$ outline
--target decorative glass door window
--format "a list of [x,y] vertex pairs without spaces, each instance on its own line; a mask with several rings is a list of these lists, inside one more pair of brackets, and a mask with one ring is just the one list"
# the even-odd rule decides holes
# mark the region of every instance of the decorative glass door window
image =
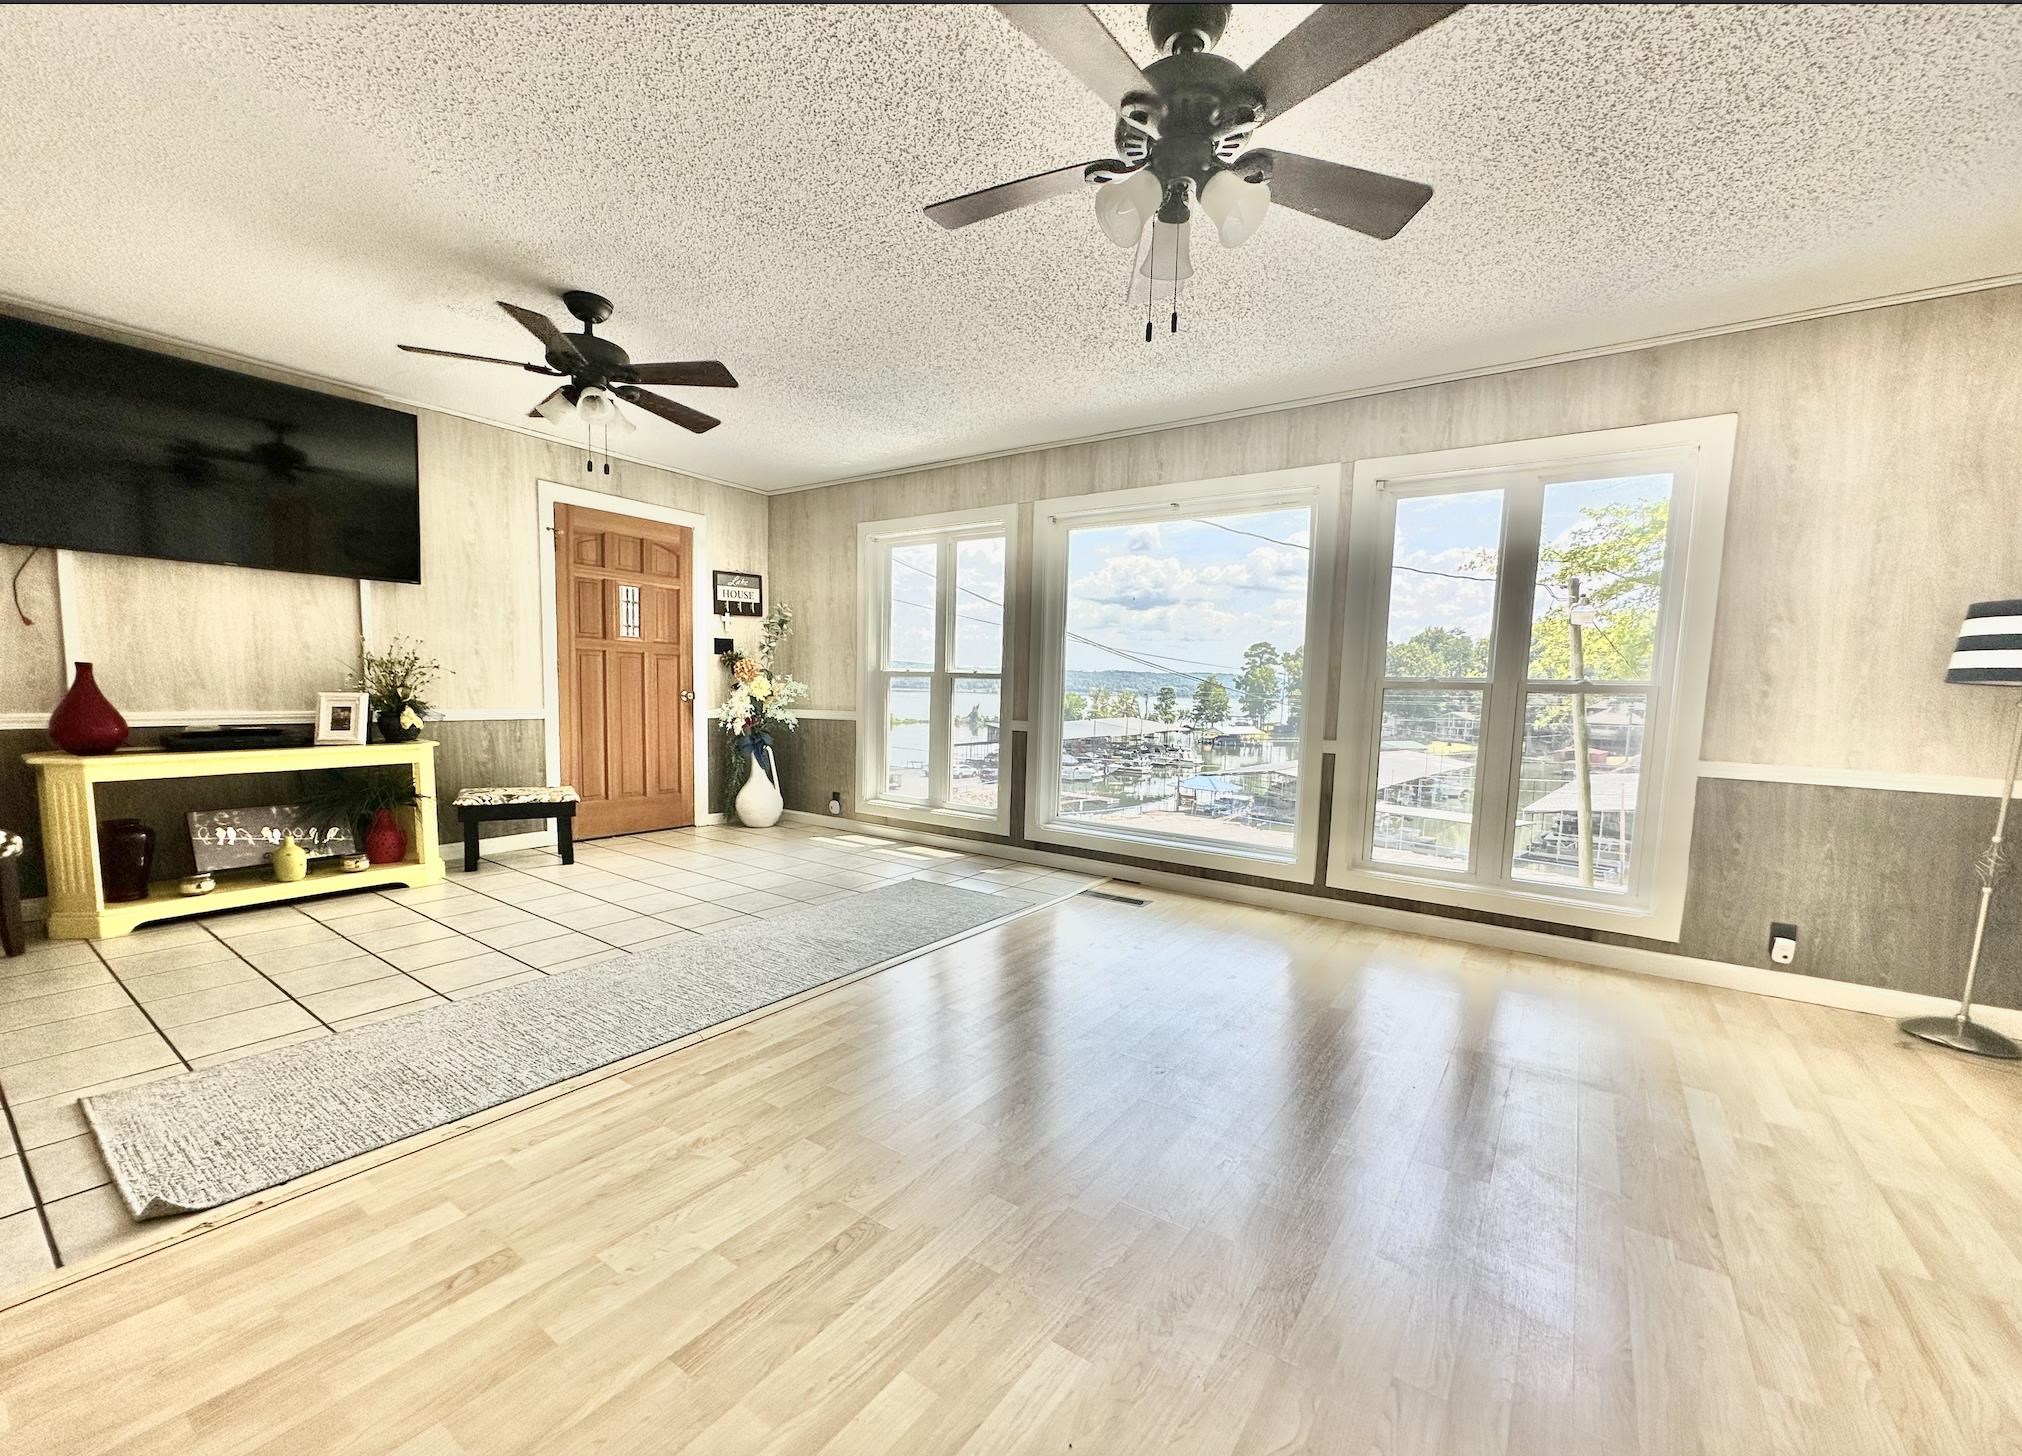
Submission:
[[641,589],[638,585],[621,584],[619,588],[619,608],[618,637],[636,639],[641,638]]
[[1003,809],[1003,693],[1007,523],[1003,512],[937,526],[890,523],[864,528],[860,561],[867,593],[865,701],[871,705],[861,745],[860,797],[880,811],[931,817],[1000,819]]

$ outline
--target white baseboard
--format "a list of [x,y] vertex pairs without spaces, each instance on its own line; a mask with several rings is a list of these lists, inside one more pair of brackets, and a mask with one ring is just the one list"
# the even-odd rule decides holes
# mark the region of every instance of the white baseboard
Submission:
[[[784,818],[805,826],[844,830],[1106,876],[1183,893],[1311,915],[1658,978],[1728,989],[1891,1018],[1954,1013],[1957,1003],[1953,999],[1750,966],[1599,943],[1545,933],[1110,863],[1095,857],[962,838],[789,809]],[[1975,1020],[2022,1039],[2022,1010],[1977,1006]]]

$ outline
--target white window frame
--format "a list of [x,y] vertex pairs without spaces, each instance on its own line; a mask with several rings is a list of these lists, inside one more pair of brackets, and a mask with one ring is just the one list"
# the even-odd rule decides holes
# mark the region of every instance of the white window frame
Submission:
[[[1356,462],[1351,490],[1347,613],[1328,885],[1337,888],[1676,941],[1683,916],[1703,722],[1737,417],[1725,415]],[[1578,478],[1592,468],[1634,466],[1637,460],[1675,471],[1655,661],[1648,691],[1635,846],[1626,893],[1516,880],[1504,863],[1505,817],[1514,822],[1514,779],[1522,748],[1521,702],[1526,689],[1545,686],[1526,679],[1539,525],[1535,501],[1516,509],[1505,495],[1499,556],[1494,658],[1486,687],[1470,866],[1464,871],[1378,861],[1371,857],[1396,500],[1407,496],[1532,484],[1542,477]],[[1589,679],[1586,691],[1606,692],[1607,684]]]
[[[1010,630],[1020,559],[1015,505],[859,524],[859,606],[858,805],[881,817],[1009,835],[1011,821],[1009,763],[1012,746],[1009,687],[1012,667]],[[1005,542],[1004,633],[996,674],[954,669],[956,597],[955,550],[959,542],[1002,536]],[[953,787],[949,750],[954,680],[969,677],[997,678],[1000,704],[998,796],[994,812],[947,805]],[[896,546],[932,543],[939,549],[936,579],[936,661],[931,670],[886,669],[890,613],[890,549]],[[896,677],[932,680],[928,802],[887,797],[888,682]]]
[[[1343,471],[1339,463],[1248,475],[1039,501],[1035,506],[1034,550],[1036,583],[1026,782],[1026,836],[1033,841],[1311,885],[1318,871],[1320,759],[1325,743],[1324,693],[1333,649],[1331,626]],[[1175,514],[1230,513],[1308,507],[1313,515],[1299,746],[1300,781],[1292,855],[1288,858],[1195,840],[1090,828],[1086,822],[1059,818],[1069,533],[1072,529],[1168,520]]]

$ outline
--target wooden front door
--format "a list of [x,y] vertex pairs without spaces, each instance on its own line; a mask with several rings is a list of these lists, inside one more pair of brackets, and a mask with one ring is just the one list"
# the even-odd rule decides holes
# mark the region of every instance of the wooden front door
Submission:
[[555,523],[561,757],[564,779],[582,795],[574,830],[580,839],[690,825],[694,822],[693,594],[691,533],[687,528],[578,507],[557,505]]

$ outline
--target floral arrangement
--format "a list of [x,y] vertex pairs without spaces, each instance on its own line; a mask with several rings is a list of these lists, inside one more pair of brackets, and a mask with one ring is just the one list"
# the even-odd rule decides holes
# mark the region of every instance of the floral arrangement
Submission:
[[770,752],[774,732],[795,729],[798,719],[792,708],[807,696],[807,685],[776,669],[775,660],[781,645],[791,633],[793,617],[790,606],[775,605],[762,621],[759,645],[752,654],[740,654],[730,657],[731,690],[718,712],[719,725],[732,736],[735,756],[728,792],[732,799],[748,774],[750,756],[761,747]]
[[423,657],[420,647],[409,638],[395,638],[385,652],[375,652],[361,641],[361,665],[352,677],[355,690],[367,693],[375,716],[394,719],[403,730],[419,732],[430,706],[424,696],[443,670],[437,660]]

